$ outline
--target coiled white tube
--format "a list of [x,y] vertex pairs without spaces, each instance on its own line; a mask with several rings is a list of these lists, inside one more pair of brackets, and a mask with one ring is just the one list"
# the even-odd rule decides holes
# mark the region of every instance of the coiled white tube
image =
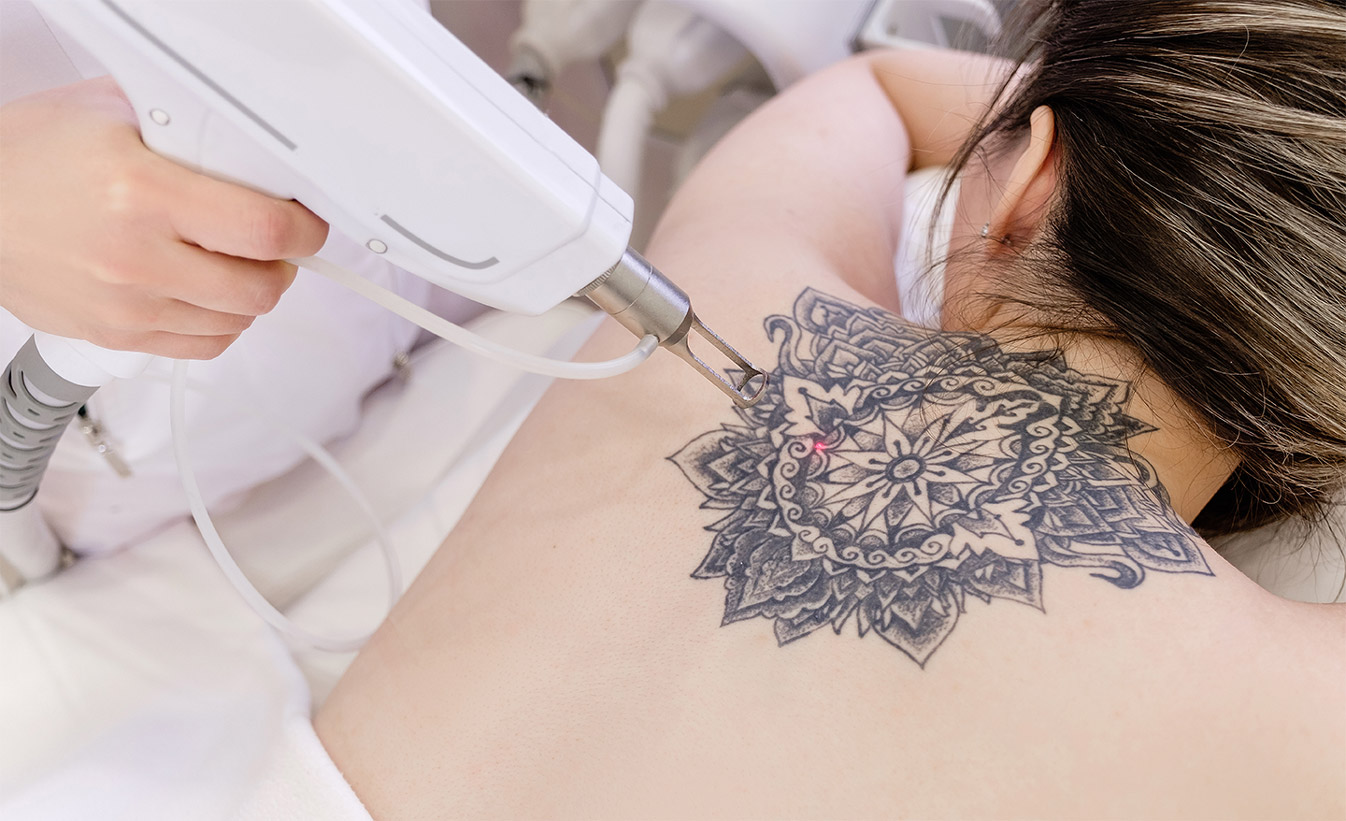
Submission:
[[[170,395],[170,424],[179,476],[193,517],[207,547],[232,586],[250,607],[273,628],[308,647],[336,652],[358,651],[374,632],[342,637],[324,636],[302,628],[276,609],[252,584],[230,554],[210,516],[195,476],[186,431],[186,394],[189,387],[210,395],[213,401],[231,403],[240,410],[265,420],[284,431],[316,462],[329,472],[347,491],[372,524],[375,538],[383,555],[388,577],[390,610],[401,594],[403,582],[399,560],[377,513],[351,477],[321,445],[288,428],[281,420],[188,382],[186,360],[174,363]],[[576,362],[552,359],[521,352],[468,331],[403,298],[317,256],[288,260],[292,263],[314,271],[383,306],[432,333],[494,361],[542,375],[572,379],[596,379],[619,375],[643,363],[659,345],[656,336],[645,335],[631,352],[615,359],[598,362]]]
[[192,515],[209,550],[231,584],[252,609],[276,630],[310,647],[337,652],[358,650],[372,634],[373,630],[356,636],[338,637],[323,636],[301,628],[269,603],[248,579],[227,549],[209,514],[197,481],[190,455],[187,435],[185,406],[188,387],[209,395],[212,401],[228,403],[242,411],[263,419],[283,430],[316,462],[329,472],[350,494],[370,522],[383,555],[387,573],[390,610],[401,594],[403,585],[400,564],[382,522],[354,480],[322,446],[295,431],[289,429],[279,420],[202,386],[190,384],[187,378],[188,361],[174,362],[170,395],[170,422],[175,456],[180,478]]

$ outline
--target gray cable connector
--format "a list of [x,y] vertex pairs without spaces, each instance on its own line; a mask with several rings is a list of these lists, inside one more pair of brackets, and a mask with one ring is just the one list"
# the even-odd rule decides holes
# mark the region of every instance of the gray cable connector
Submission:
[[74,384],[55,373],[46,363],[38,351],[35,340],[31,337],[11,361],[0,382],[0,511],[14,511],[26,505],[35,495],[47,465],[68,423],[97,388]]

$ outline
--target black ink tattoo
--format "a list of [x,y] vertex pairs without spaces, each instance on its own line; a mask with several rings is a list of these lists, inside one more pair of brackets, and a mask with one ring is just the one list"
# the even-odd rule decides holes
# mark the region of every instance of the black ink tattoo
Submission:
[[706,498],[703,508],[725,511],[695,578],[726,578],[725,624],[760,616],[772,620],[782,646],[829,624],[838,634],[853,615],[861,636],[873,631],[923,665],[952,630],[970,595],[983,600],[1008,599],[1042,609],[1042,564],[1084,568],[1122,588],[1135,587],[1149,570],[1211,574],[1191,529],[1172,511],[1150,465],[1127,451],[1125,440],[1153,429],[1122,412],[1129,385],[1071,370],[1059,355],[1006,353],[988,337],[917,330],[881,308],[864,309],[809,289],[797,300],[792,317],[770,316],[765,329],[782,351],[769,393],[757,406],[738,410],[739,422],[699,436],[670,458]]

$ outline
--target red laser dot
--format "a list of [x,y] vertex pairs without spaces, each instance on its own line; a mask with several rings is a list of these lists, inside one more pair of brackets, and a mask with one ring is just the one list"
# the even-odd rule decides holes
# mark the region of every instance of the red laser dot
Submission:
[[827,449],[827,445],[822,441],[814,441],[813,448],[816,452],[821,453]]

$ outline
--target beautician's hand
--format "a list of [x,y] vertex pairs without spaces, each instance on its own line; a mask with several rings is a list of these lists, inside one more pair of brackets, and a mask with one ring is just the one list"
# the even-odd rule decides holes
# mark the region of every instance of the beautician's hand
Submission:
[[270,311],[293,280],[297,270],[282,259],[316,253],[325,240],[328,225],[299,204],[276,199],[196,174],[152,153],[141,143],[130,104],[109,78],[99,78],[23,98],[0,108],[0,304],[29,326],[63,336],[86,339],[106,348],[143,351],[175,358],[202,359],[217,356],[259,315]]

